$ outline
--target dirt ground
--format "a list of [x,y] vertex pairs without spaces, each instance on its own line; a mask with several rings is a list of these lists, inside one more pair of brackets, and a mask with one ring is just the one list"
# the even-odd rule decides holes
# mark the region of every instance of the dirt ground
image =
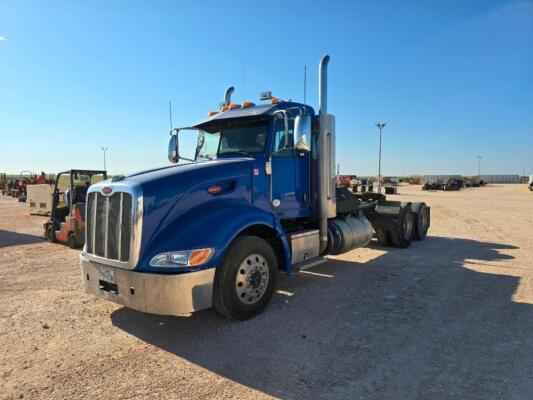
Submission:
[[331,259],[326,264],[290,278],[280,274],[279,291],[264,314],[245,322],[229,322],[210,310],[187,317],[165,317],[144,314],[83,294],[77,251],[40,240],[43,217],[28,216],[27,206],[0,195],[0,398],[76,399],[80,398],[233,399],[237,398],[334,399],[533,399],[533,194],[523,185],[502,185],[451,192],[422,192],[419,187],[401,187],[397,200],[424,200],[432,206],[432,224],[427,241],[414,243],[409,249],[384,248],[374,244]]

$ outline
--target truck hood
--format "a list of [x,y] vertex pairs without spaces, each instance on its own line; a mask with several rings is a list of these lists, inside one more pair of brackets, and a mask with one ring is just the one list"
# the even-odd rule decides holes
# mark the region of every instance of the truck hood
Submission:
[[[172,225],[179,224],[182,216],[195,210],[204,209],[209,206],[208,204],[220,199],[226,199],[250,204],[252,200],[252,158],[230,158],[196,163],[178,165],[132,174],[123,180],[141,185],[143,196],[143,222],[141,246],[141,255],[149,245],[152,239],[156,238],[163,232]],[[209,193],[208,188],[217,186],[218,193]]]

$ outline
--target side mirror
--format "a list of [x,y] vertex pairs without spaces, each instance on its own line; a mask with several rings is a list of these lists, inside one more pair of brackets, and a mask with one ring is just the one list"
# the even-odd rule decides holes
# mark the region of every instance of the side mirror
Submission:
[[176,133],[172,134],[169,141],[168,150],[168,158],[171,163],[178,163],[179,159],[180,159],[179,154],[179,144],[178,135],[179,134]]
[[297,150],[309,152],[310,151],[311,129],[311,116],[306,114],[302,115],[295,116],[294,129],[294,145]]

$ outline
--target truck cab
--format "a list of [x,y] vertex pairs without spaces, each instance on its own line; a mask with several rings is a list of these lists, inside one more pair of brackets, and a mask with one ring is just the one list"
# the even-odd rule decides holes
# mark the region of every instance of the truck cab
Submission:
[[[209,112],[207,118],[192,126],[172,130],[167,156],[174,165],[124,176],[115,176],[110,180],[91,186],[88,191],[86,213],[86,244],[80,257],[83,281],[87,292],[141,311],[159,314],[180,315],[211,307],[228,318],[245,319],[255,316],[267,306],[275,289],[278,270],[289,274],[325,262],[324,255],[341,253],[369,244],[375,229],[384,242],[390,240],[398,247],[407,247],[417,234],[417,216],[412,212],[411,203],[387,202],[383,196],[358,197],[335,187],[335,118],[327,112],[327,65],[330,57],[325,55],[320,64],[320,105],[318,114],[309,105],[277,99],[268,94],[260,95],[265,104],[231,103],[232,87],[226,93],[219,112]],[[194,157],[186,158],[180,153],[180,138],[192,132],[198,136]],[[422,208],[424,225],[419,229],[423,238],[429,226],[429,207]]]

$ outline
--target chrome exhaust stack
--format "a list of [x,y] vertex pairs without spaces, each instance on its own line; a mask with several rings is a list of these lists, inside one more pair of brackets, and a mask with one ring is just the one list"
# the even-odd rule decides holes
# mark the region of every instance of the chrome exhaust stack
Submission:
[[321,60],[319,66],[319,136],[318,140],[319,158],[318,166],[319,216],[320,248],[321,253],[325,251],[328,241],[328,218],[336,218],[336,198],[335,189],[336,185],[335,166],[335,117],[327,113],[327,66],[330,59],[329,55],[325,55]]
[[227,88],[224,95],[224,101],[222,104],[226,106],[227,106],[231,104],[231,97],[234,92],[234,88],[235,87],[231,86]]
[[327,66],[330,59],[330,55],[326,55],[322,57],[319,66],[319,115],[327,114]]

